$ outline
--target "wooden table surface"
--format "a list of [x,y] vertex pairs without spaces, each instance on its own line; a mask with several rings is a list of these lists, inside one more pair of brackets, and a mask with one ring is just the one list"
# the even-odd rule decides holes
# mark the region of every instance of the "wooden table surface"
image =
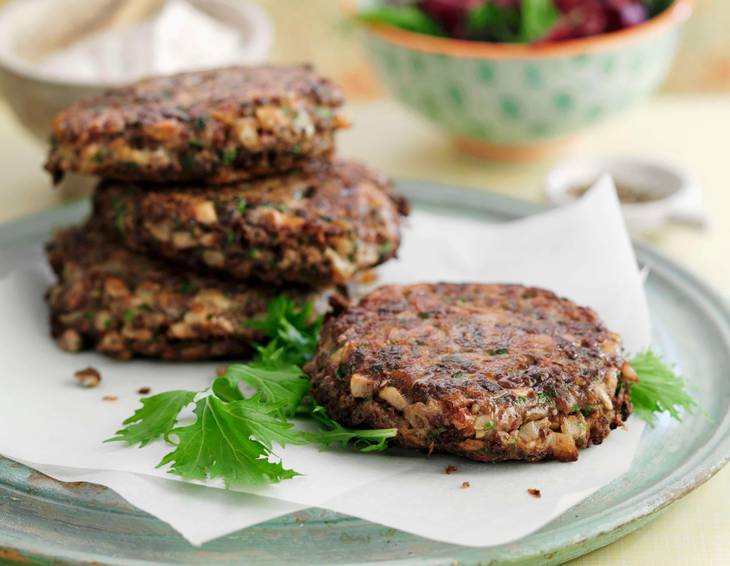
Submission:
[[[730,133],[730,96],[673,96],[665,95],[591,131],[571,148],[571,155],[623,155],[659,158],[684,165],[696,174],[703,186],[706,204],[711,217],[711,227],[703,231],[683,226],[668,226],[647,240],[703,277],[730,296]],[[541,180],[550,166],[549,162],[526,164],[491,164],[458,154],[440,132],[389,100],[353,104],[348,110],[355,127],[340,136],[340,154],[357,158],[394,176],[419,178],[489,190],[532,201],[543,201]],[[703,486],[675,504],[650,525],[610,546],[575,561],[586,565],[666,565],[683,564],[724,565],[730,562],[730,473],[729,466]],[[41,169],[45,149],[22,130],[5,106],[0,101],[0,172],[0,223],[59,204],[70,192],[51,189],[49,178]]]

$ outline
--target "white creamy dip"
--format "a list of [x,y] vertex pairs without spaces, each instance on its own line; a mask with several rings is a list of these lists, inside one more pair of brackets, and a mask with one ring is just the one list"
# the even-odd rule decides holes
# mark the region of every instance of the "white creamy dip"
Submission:
[[147,19],[127,25],[114,27],[81,35],[80,39],[47,54],[32,62],[32,66],[45,75],[72,82],[117,83],[129,82],[142,77],[235,64],[259,62],[266,57],[271,44],[271,28],[265,14],[258,7],[242,2],[236,8],[235,3],[218,0],[198,3],[225,10],[238,12],[238,20],[225,21],[215,18],[186,0],[169,0]]

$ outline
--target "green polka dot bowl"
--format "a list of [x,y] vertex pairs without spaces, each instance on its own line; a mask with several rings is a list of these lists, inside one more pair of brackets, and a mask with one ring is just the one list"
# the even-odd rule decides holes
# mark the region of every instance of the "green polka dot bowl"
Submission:
[[483,43],[422,35],[382,24],[365,24],[368,50],[387,88],[405,105],[440,127],[466,152],[489,158],[503,160],[524,160],[542,157],[557,151],[576,134],[602,120],[606,120],[649,96],[665,78],[677,48],[682,24],[692,11],[688,0],[677,0],[661,14],[643,24],[621,31],[591,37],[541,45]]

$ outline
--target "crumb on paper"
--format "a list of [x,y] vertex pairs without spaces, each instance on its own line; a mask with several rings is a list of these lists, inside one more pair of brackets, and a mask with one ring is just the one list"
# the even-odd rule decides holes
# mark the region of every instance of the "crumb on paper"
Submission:
[[102,397],[103,402],[104,401],[114,401],[118,400],[118,396],[114,395],[106,395]]
[[148,395],[151,391],[151,389],[152,388],[144,386],[146,387],[142,387],[136,392],[141,395]]
[[87,367],[87,368],[79,370],[74,373],[74,377],[82,388],[92,388],[98,386],[101,381],[101,375],[97,369],[93,367]]
[[466,481],[465,481],[461,484],[461,488],[464,489],[469,488],[470,486],[470,482]]
[[451,474],[457,471],[458,470],[457,466],[450,464],[445,468],[445,473],[447,474]]
[[534,497],[539,498],[541,497],[541,491],[538,489],[532,488],[528,488],[527,491],[530,495]]

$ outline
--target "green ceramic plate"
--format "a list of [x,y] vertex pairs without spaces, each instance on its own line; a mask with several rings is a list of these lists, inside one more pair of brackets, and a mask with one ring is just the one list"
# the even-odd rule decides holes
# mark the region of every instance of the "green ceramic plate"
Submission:
[[[196,563],[221,564],[246,562],[260,564],[353,564],[386,560],[399,564],[552,564],[562,562],[607,544],[642,526],[668,505],[711,477],[730,458],[730,381],[726,370],[730,365],[730,310],[719,296],[698,279],[650,249],[637,244],[638,259],[651,270],[646,286],[654,325],[654,346],[681,368],[707,414],[679,423],[663,419],[655,429],[647,429],[636,459],[628,473],[532,535],[512,544],[484,549],[467,548],[430,541],[364,521],[316,509],[273,520],[194,548],[165,524],[129,505],[108,489],[87,484],[61,484],[16,463],[0,458],[0,560],[49,564],[149,564]],[[404,182],[399,185],[417,207],[498,221],[524,216],[538,210],[536,206],[480,192],[415,182]],[[23,258],[30,244],[42,242],[52,226],[76,221],[84,215],[89,205],[82,203],[50,211],[0,228],[0,273]]]

